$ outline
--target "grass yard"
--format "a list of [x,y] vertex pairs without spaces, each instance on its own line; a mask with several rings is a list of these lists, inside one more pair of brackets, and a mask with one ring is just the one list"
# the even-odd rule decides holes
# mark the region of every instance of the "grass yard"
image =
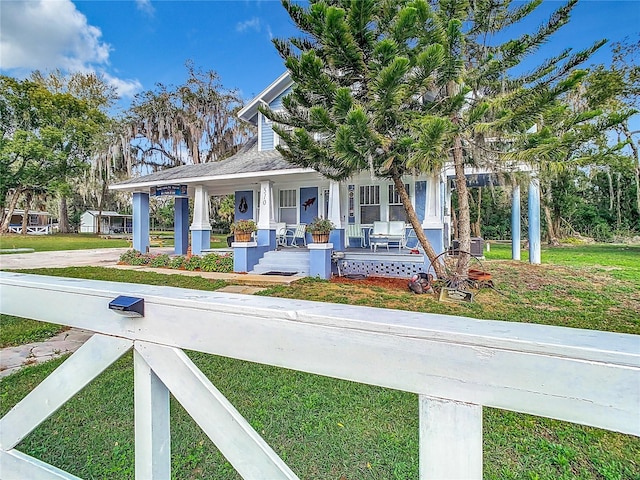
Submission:
[[44,322],[26,319],[3,314],[0,314],[0,348],[22,345],[24,344],[43,341],[67,329],[67,327]]
[[[27,235],[5,234],[0,236],[0,249],[33,248],[36,252],[49,251],[74,250],[101,248],[130,247],[129,240],[122,238],[103,238],[100,236],[92,234],[64,234],[42,235]],[[153,234],[152,244],[156,245],[161,238],[163,246],[173,246],[173,233],[159,232]],[[227,247],[226,236],[211,236],[211,248],[222,248]]]
[[[346,480],[373,479],[418,479],[418,424],[416,395],[213,356],[190,352],[190,357],[301,478]],[[267,295],[383,307],[640,334],[640,247],[600,245],[543,250],[543,265],[536,266],[501,259],[510,256],[509,246],[493,245],[488,260],[482,263],[494,276],[498,292],[483,288],[472,304],[439,303],[428,295],[416,296],[401,288],[368,287],[364,282],[348,284],[307,279],[286,287],[275,287],[262,293]],[[575,479],[640,480],[640,438],[517,413],[484,408],[484,479]],[[129,353],[94,381],[23,441],[19,449],[85,478],[133,479],[133,370]],[[227,480],[240,478],[176,401],[172,401],[172,465],[174,478],[187,479],[212,478]],[[30,273],[177,286],[212,290],[223,286],[203,279],[88,267],[40,269]],[[2,415],[61,362],[56,361],[18,371],[0,382],[1,411]]]

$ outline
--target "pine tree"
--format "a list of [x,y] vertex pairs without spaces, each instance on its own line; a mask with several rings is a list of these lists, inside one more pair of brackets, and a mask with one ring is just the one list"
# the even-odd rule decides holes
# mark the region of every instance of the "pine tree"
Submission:
[[[455,168],[459,210],[458,214],[460,249],[467,253],[470,248],[470,226],[469,203],[464,167],[469,164],[497,164],[508,150],[512,137],[526,132],[549,103],[577,85],[581,74],[572,71],[603,43],[572,56],[569,48],[525,74],[515,76],[509,73],[568,21],[569,15],[577,0],[571,0],[556,10],[547,21],[532,33],[505,40],[505,30],[525,20],[542,2],[535,0],[514,7],[510,1],[469,0],[355,0],[311,1],[307,8],[288,0],[283,0],[283,5],[300,32],[300,37],[273,40],[294,82],[292,93],[283,100],[284,111],[276,112],[261,107],[262,113],[278,124],[273,128],[284,140],[285,146],[278,147],[285,158],[297,165],[314,168],[329,178],[340,180],[367,169],[375,176],[392,180],[401,197],[408,217],[429,259],[433,262],[437,254],[425,237],[402,181],[402,176],[416,172],[440,172],[445,162],[452,162]],[[464,274],[468,267],[468,255],[460,255],[458,272]],[[436,273],[443,273],[436,264]]]

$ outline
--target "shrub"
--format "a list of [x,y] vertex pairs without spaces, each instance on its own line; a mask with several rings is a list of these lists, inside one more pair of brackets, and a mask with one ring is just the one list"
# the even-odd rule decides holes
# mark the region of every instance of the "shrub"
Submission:
[[165,254],[161,254],[154,257],[150,260],[149,265],[151,267],[157,268],[161,267],[165,267],[169,266],[170,260],[170,259],[169,255]]
[[613,233],[609,225],[605,223],[598,223],[593,230],[593,235],[594,239],[598,242],[602,242],[607,243],[613,241]]
[[233,272],[233,257],[230,255],[208,254],[201,258],[200,263],[200,267],[202,271],[210,272],[214,272],[227,273]]
[[185,257],[181,256],[177,256],[172,258],[171,258],[169,262],[169,268],[176,269],[180,269],[184,267],[185,259],[186,261]]
[[199,268],[200,268],[200,264],[201,258],[195,255],[185,260],[184,265],[185,270],[193,271]]
[[140,252],[132,249],[127,251],[120,256],[120,262],[130,265],[134,265],[137,266],[142,265],[146,265],[149,263],[150,259],[148,255],[143,254]]

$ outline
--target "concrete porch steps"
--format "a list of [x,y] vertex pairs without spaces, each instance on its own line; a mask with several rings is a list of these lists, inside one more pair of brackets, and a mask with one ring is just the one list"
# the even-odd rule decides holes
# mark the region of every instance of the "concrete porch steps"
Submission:
[[309,251],[305,248],[284,248],[279,250],[266,252],[259,262],[250,273],[255,274],[263,274],[271,271],[284,272],[293,272],[306,277],[309,273],[310,268]]

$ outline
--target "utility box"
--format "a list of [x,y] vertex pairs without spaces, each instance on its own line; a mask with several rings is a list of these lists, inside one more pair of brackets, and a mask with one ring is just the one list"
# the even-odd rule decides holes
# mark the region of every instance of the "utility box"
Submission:
[[484,246],[484,239],[480,237],[472,237],[471,239],[470,248],[470,252],[472,256],[477,257],[481,257],[483,256]]

